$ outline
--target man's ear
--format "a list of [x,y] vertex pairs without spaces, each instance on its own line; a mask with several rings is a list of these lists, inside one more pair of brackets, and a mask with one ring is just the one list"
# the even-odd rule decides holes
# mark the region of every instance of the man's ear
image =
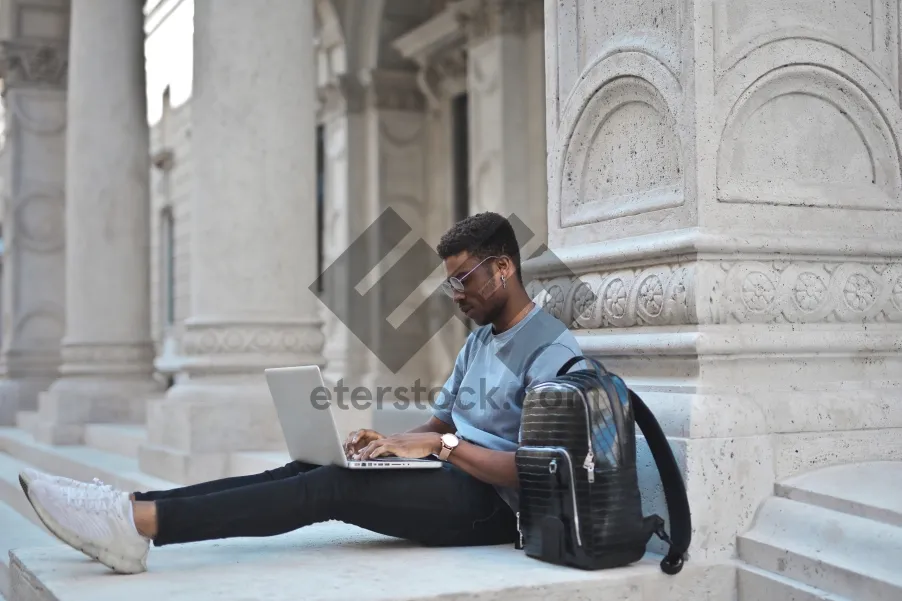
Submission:
[[504,277],[509,280],[513,279],[515,276],[515,267],[513,261],[509,257],[505,256],[501,258],[499,268]]

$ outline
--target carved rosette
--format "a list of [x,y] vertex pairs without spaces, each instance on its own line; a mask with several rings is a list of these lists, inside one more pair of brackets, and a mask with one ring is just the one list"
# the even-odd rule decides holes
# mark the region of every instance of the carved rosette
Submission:
[[641,326],[659,326],[691,324],[697,322],[693,290],[694,282],[694,267],[663,265],[653,267],[621,270],[603,273],[590,273],[575,277],[554,278],[549,280],[533,280],[527,289],[533,299],[545,309],[574,329],[619,328]]
[[153,346],[151,342],[124,344],[90,343],[70,343],[64,341],[61,350],[63,364],[59,371],[63,375],[126,375],[145,376],[153,372],[152,364],[155,354]]
[[186,358],[188,371],[230,373],[257,373],[261,368],[283,365],[322,364],[322,351],[325,339],[318,320],[271,323],[212,324],[192,323],[188,321],[182,343],[183,352]]
[[20,87],[65,88],[68,66],[68,52],[65,43],[56,44],[45,41],[15,40],[0,42],[0,51],[2,51],[2,70],[5,89]]
[[857,323],[902,321],[902,264],[881,264],[771,261],[773,262],[724,262],[720,264],[721,275],[717,277],[716,288],[720,290],[717,311],[712,314],[714,323],[807,323],[830,322]]
[[[663,265],[590,273],[577,276],[536,279],[528,282],[527,291],[534,300],[573,329],[618,328],[653,326],[748,323],[782,324],[902,322],[902,264],[828,263],[814,262],[703,261],[689,264]],[[697,290],[706,291],[697,299]]]

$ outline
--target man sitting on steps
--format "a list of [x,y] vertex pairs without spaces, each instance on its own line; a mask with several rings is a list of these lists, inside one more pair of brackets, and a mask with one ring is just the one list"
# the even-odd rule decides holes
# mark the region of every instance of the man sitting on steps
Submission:
[[[518,445],[522,401],[526,385],[553,377],[567,360],[581,353],[575,338],[565,325],[533,303],[524,289],[520,271],[519,246],[509,220],[493,213],[482,213],[457,222],[442,238],[438,247],[448,277],[442,285],[464,314],[481,326],[469,334],[427,423],[406,433],[384,436],[371,430],[353,432],[344,445],[349,456],[361,459],[386,455],[418,459],[444,452],[445,466],[434,470],[355,470],[295,462],[256,475],[228,478],[170,490],[128,494],[99,482],[84,483],[27,469],[19,476],[22,488],[42,521],[58,538],[119,573],[144,572],[151,540],[155,546],[223,538],[273,536],[323,521],[338,520],[379,533],[433,546],[463,546],[513,543],[516,538],[517,476],[514,453]],[[492,391],[492,398],[465,398],[466,391]]]

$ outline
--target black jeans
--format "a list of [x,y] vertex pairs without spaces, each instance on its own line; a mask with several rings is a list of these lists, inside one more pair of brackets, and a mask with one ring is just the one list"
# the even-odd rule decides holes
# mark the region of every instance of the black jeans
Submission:
[[493,488],[450,464],[438,469],[384,469],[354,470],[331,466],[318,466],[293,462],[284,466],[255,475],[230,478],[164,491],[134,493],[136,501],[155,501],[158,520],[158,533],[154,540],[154,546],[233,537],[260,537],[277,535],[319,522],[337,520],[382,534],[405,539],[428,546],[464,546],[514,543],[517,535],[515,514]]

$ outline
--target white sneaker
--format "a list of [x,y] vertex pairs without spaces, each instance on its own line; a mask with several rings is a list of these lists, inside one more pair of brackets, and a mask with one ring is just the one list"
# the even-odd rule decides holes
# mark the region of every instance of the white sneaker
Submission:
[[45,480],[38,479],[28,486],[27,495],[38,516],[51,532],[61,540],[119,573],[130,574],[146,571],[146,560],[149,549],[149,540],[139,534],[133,522],[131,502],[127,493],[119,492],[102,487],[62,487]]
[[27,488],[37,481],[45,481],[59,486],[76,488],[99,487],[112,491],[116,491],[116,489],[110,485],[106,484],[101,480],[96,478],[89,482],[81,481],[65,477],[48,474],[32,468],[25,468],[19,472],[19,478],[20,486],[27,495]]

